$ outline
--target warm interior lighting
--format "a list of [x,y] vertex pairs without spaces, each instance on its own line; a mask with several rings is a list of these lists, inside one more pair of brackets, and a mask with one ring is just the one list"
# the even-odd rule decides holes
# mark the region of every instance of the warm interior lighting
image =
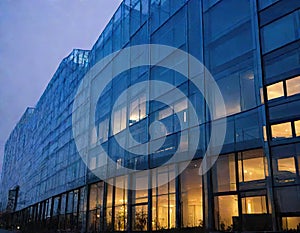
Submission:
[[283,82],[278,82],[280,83],[276,83],[267,87],[267,92],[268,100],[270,100],[284,96]]
[[242,200],[243,214],[258,214],[267,213],[266,202],[266,197],[264,196],[257,196],[253,197],[246,197],[242,198]]
[[300,135],[300,120],[294,122],[295,126],[295,132],[297,137],[299,137]]
[[283,217],[282,220],[282,226],[283,230],[299,230],[300,228],[300,217]]
[[238,216],[238,205],[237,196],[235,195],[228,195],[226,196],[222,196],[216,197],[215,202],[216,207],[219,211],[216,211],[217,217],[216,215],[217,225],[218,229],[221,230],[222,228],[227,229],[229,229],[233,224],[233,218]]
[[283,172],[288,172],[296,174],[296,170],[294,157],[288,157],[290,158],[285,158],[279,159],[277,160],[278,170],[278,171]]
[[292,136],[292,129],[291,124],[292,123],[289,122],[285,123],[274,125],[271,126],[272,134],[272,138],[275,139],[291,138]]
[[300,94],[300,76],[297,76],[297,77],[287,80],[286,81],[287,91],[287,95],[290,96],[297,94]]

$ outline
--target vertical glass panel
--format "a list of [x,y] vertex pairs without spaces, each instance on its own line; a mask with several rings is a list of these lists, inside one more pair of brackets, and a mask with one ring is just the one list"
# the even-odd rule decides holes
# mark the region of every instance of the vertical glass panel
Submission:
[[102,121],[101,121],[99,125],[98,132],[98,138],[100,142],[100,143],[104,142],[108,140],[108,135],[109,125],[109,121],[110,120],[106,119]]
[[227,196],[221,196],[215,197],[215,217],[216,227],[218,230],[225,231],[232,231],[237,228],[234,224],[236,218],[237,221],[238,215],[238,199],[236,195],[229,195]]
[[140,95],[133,99],[130,104],[129,120],[129,124],[131,125],[137,122],[146,117],[146,95],[144,94],[140,94]]
[[257,196],[255,197],[245,197],[241,199],[242,201],[242,210],[243,214],[258,214],[267,213],[266,202],[266,197],[264,196]]
[[290,96],[297,94],[300,94],[300,76],[287,80],[286,81],[287,91],[287,95]]
[[280,82],[275,84],[274,84],[267,87],[267,92],[268,100],[271,100],[277,98],[282,97],[284,96],[283,83],[284,82]]
[[114,229],[118,231],[122,231],[126,230],[127,217],[127,213],[126,206],[124,205],[120,206],[115,207],[115,220]]
[[147,231],[148,215],[148,206],[146,205],[136,205],[138,206],[134,206],[132,210],[133,221],[133,225],[132,226],[134,231]]
[[242,182],[246,182],[265,179],[267,175],[267,169],[266,160],[263,154],[262,150],[255,150],[251,151],[246,151],[239,154],[239,181]]
[[139,172],[133,175],[133,184],[134,190],[132,190],[133,196],[133,204],[136,204],[148,202],[148,173],[146,172]]
[[218,192],[235,191],[236,189],[236,180],[235,161],[235,157],[234,153],[229,155],[223,155],[219,157],[213,169],[213,182],[214,192]]
[[174,178],[174,166],[167,166],[158,169],[153,175],[152,180],[152,186],[157,188],[152,188],[153,197],[152,202],[153,200],[152,209],[152,224],[153,230],[157,230],[175,228],[176,214],[175,188],[175,180],[170,180],[170,176]]
[[67,209],[67,213],[72,213],[73,211],[73,200],[74,194],[73,196],[73,191],[72,191],[68,193],[68,200]]
[[93,184],[90,187],[90,191],[89,206],[90,210],[101,208],[103,204],[103,182],[99,182],[101,183]]
[[115,193],[115,199],[114,203],[115,207],[115,222],[114,224],[115,230],[122,231],[126,230],[127,224],[127,180],[127,176],[123,176],[121,177],[117,177],[115,181],[116,182]]
[[125,129],[126,127],[127,116],[126,115],[127,113],[126,106],[124,106],[114,111],[113,116],[113,134],[116,134]]
[[295,126],[295,132],[297,137],[299,137],[300,135],[300,120],[294,122]]
[[292,132],[291,122],[286,122],[288,123],[285,123],[274,125],[271,126],[272,135],[272,139],[274,140],[278,140],[287,138],[291,138],[293,137]]
[[105,223],[105,229],[108,230],[113,230],[112,219],[112,204],[113,186],[109,184],[113,182],[112,179],[107,182],[107,192],[106,205],[106,209],[105,218],[106,216]]
[[117,177],[116,180],[115,197],[115,205],[122,205],[127,203],[127,176],[123,176],[121,177]]
[[192,161],[185,170],[181,173],[180,177],[181,191],[181,199],[182,221],[182,227],[203,227],[203,207],[202,184],[202,176],[199,175],[199,168],[201,163],[200,159],[196,161]]
[[287,231],[291,230],[292,231],[299,231],[300,227],[300,217],[283,217],[282,220],[282,229]]

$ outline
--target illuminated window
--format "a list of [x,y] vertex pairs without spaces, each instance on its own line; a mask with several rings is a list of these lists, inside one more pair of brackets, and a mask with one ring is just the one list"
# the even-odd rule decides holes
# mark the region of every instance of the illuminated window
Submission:
[[110,185],[113,181],[111,178],[109,181],[108,179],[107,186],[106,209],[105,218],[105,222],[104,220],[105,225],[104,229],[107,231],[111,231],[113,230],[112,217],[112,205],[113,201],[112,200],[113,191],[113,187],[114,186]]
[[103,182],[99,182],[101,183],[93,184],[90,187],[89,207],[90,210],[101,208],[103,205]]
[[266,201],[266,197],[264,196],[257,196],[255,197],[245,197],[240,200],[242,200],[242,204],[243,214],[258,214],[267,213]]
[[126,121],[127,117],[126,115],[127,113],[126,106],[123,107],[118,109],[114,111],[113,116],[113,134],[117,134],[118,133],[126,128]]
[[199,170],[201,161],[197,160],[190,163],[186,169],[182,172],[180,176],[181,190],[181,199],[182,221],[182,227],[194,227],[203,226],[203,213],[202,190],[202,176],[199,175]]
[[268,100],[270,100],[284,96],[283,82],[279,82],[279,83],[274,84],[267,87],[267,92]]
[[295,126],[295,132],[297,137],[299,137],[300,135],[300,120],[294,122]]
[[231,231],[235,229],[234,222],[234,218],[238,218],[238,197],[235,195],[228,195],[226,196],[221,196],[215,197],[215,216],[216,228],[221,231]]
[[125,231],[127,226],[127,176],[123,176],[121,177],[117,177],[115,181],[115,195],[114,206],[115,210],[114,223],[114,230],[121,231]]
[[290,96],[297,94],[299,94],[300,92],[300,76],[287,80],[286,81],[287,91],[287,95]]
[[100,230],[100,221],[101,213],[103,205],[103,194],[104,186],[103,182],[100,182],[96,184],[92,184],[90,187],[89,199],[88,226],[89,231],[94,232],[96,232]]
[[261,150],[252,150],[250,151],[246,151],[239,154],[239,181],[242,182],[246,182],[265,179],[267,175],[267,166],[266,159],[263,155],[263,151]]
[[295,160],[294,157],[289,157],[291,158],[282,158],[277,160],[277,168],[279,172],[287,172],[296,174]]
[[271,126],[272,135],[272,139],[275,140],[287,138],[291,138],[293,137],[292,133],[292,129],[291,124],[292,123],[289,122],[285,123],[274,125]]
[[148,219],[148,171],[139,172],[133,175],[132,180],[133,182],[132,199],[133,204],[132,209],[132,226],[134,231],[147,231]]
[[158,169],[155,173],[152,178],[152,185],[153,187],[152,192],[153,196],[152,201],[152,226],[153,230],[168,229],[175,228],[176,214],[175,190],[175,179],[170,180],[175,177],[175,173],[174,166],[163,167]]
[[131,125],[137,122],[146,117],[146,95],[142,95],[132,101],[130,104],[129,121],[129,125]]
[[282,226],[283,230],[294,230],[296,231],[300,229],[300,217],[283,217],[282,220]]
[[236,181],[235,162],[235,158],[234,154],[229,154],[231,155],[223,155],[219,157],[213,169],[213,182],[214,192],[236,191]]

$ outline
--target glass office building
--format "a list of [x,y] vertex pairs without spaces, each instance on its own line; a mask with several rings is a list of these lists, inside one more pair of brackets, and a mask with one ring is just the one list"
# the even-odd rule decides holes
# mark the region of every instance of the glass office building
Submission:
[[[189,231],[206,232],[229,231],[277,231],[300,230],[300,1],[296,0],[124,0],[90,51],[75,50],[63,60],[35,108],[28,108],[6,142],[1,187],[2,217],[6,224],[33,232],[38,232],[46,229],[73,232],[93,232]],[[108,183],[101,180],[92,172],[109,169],[100,154],[89,152],[88,167],[83,162],[77,150],[72,133],[72,106],[79,84],[87,72],[100,60],[111,53],[127,47],[142,44],[160,44],[174,47],[193,55],[206,66],[213,76],[224,98],[227,116],[215,110],[213,120],[204,98],[186,78],[176,72],[155,66],[143,66],[131,69],[116,76],[105,89],[98,101],[95,116],[97,135],[96,142],[108,151],[111,159],[123,166],[140,170],[134,173],[112,175]],[[112,115],[112,106],[121,93],[129,87],[139,82],[158,79],[170,83],[183,92],[190,100],[174,99],[172,108],[153,102],[146,102],[145,89],[130,95],[126,101],[118,106]],[[134,138],[141,143],[155,143],[159,138],[149,137],[149,124],[158,120],[165,125],[165,142],[159,150],[148,155],[134,155],[120,148],[115,138],[129,129]],[[221,154],[211,170],[204,175],[199,176],[199,168],[206,150],[211,122],[227,117],[227,132]],[[178,118],[186,123],[191,103],[200,118],[199,126],[201,135],[194,159],[175,179],[171,179],[185,163],[185,156],[193,139],[190,135],[194,128],[188,124],[178,127]],[[160,166],[176,152],[181,152],[182,161]],[[158,179],[169,180],[166,184],[156,187]],[[136,191],[127,189],[129,184],[137,187]],[[173,67],[178,66],[184,61],[176,60]],[[140,57],[128,57],[128,63]],[[148,169],[159,167],[153,173]],[[208,98],[213,99],[213,94],[208,94]]]

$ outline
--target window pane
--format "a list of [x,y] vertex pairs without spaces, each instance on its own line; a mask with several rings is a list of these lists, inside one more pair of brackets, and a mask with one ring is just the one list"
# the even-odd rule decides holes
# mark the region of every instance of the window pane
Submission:
[[264,196],[259,196],[255,197],[248,197],[242,198],[242,202],[243,214],[258,214],[267,213],[266,202],[266,197]]
[[203,213],[202,190],[202,176],[199,175],[199,169],[201,161],[197,160],[190,163],[188,167],[182,172],[180,176],[181,186],[181,197],[182,203],[181,201],[182,217],[182,227],[192,227],[203,226]]
[[99,125],[98,136],[100,143],[107,141],[108,137],[109,124],[109,120],[107,119],[103,120],[102,123],[101,121]]
[[175,227],[176,215],[175,189],[175,180],[170,180],[171,177],[174,177],[174,166],[159,167],[155,174],[153,174],[152,179],[152,187],[154,187],[152,190],[153,195],[152,214],[152,224],[153,230],[168,229]]
[[277,167],[279,172],[288,172],[293,173],[295,174],[296,172],[295,161],[294,157],[289,157],[291,158],[286,158],[278,159],[277,162]]
[[91,185],[90,189],[90,193],[89,206],[90,210],[94,209],[101,208],[103,204],[103,183],[102,182],[95,184]]
[[250,150],[252,151],[248,151],[242,152],[239,156],[239,181],[242,182],[246,182],[265,179],[267,175],[267,169],[266,160],[263,154],[262,150]]
[[267,92],[268,100],[270,100],[284,96],[283,83],[284,82],[280,82],[275,84],[274,84],[267,87]]
[[136,231],[147,231],[148,215],[148,206],[146,205],[137,205],[139,206],[134,206],[132,211],[133,221],[133,230]]
[[275,49],[284,45],[297,39],[296,21],[294,16],[297,14],[291,14],[289,15],[284,17],[270,24],[269,24],[262,29],[263,47],[263,52],[265,53]]
[[116,179],[115,196],[115,205],[120,205],[127,204],[127,176],[117,177]]
[[218,230],[225,231],[231,231],[236,228],[233,224],[235,218],[238,218],[238,199],[236,195],[230,195],[226,196],[223,196],[215,197],[215,209],[216,207],[215,214],[216,227]]
[[300,76],[297,77],[292,79],[290,79],[286,81],[287,89],[287,95],[289,96],[293,95],[298,94],[300,93]]
[[147,171],[143,172],[145,171],[141,172],[139,172],[133,175],[133,186],[134,190],[132,190],[133,200],[133,204],[142,203],[148,202],[148,173]]
[[126,206],[124,205],[116,207],[115,208],[115,220],[114,229],[118,231],[124,231],[126,228],[127,217],[127,213]]
[[275,140],[287,138],[291,138],[292,136],[292,131],[291,124],[292,123],[288,122],[286,123],[285,123],[274,125],[271,126],[272,135],[272,139]]
[[300,229],[300,217],[283,217],[282,220],[282,226],[283,230],[294,230],[296,231]]
[[300,120],[296,121],[295,121],[294,125],[295,123],[295,130],[297,138],[299,135],[300,137]]
[[236,191],[236,187],[235,158],[234,154],[230,154],[232,155],[223,155],[219,157],[216,164],[213,169],[213,180],[214,192]]

